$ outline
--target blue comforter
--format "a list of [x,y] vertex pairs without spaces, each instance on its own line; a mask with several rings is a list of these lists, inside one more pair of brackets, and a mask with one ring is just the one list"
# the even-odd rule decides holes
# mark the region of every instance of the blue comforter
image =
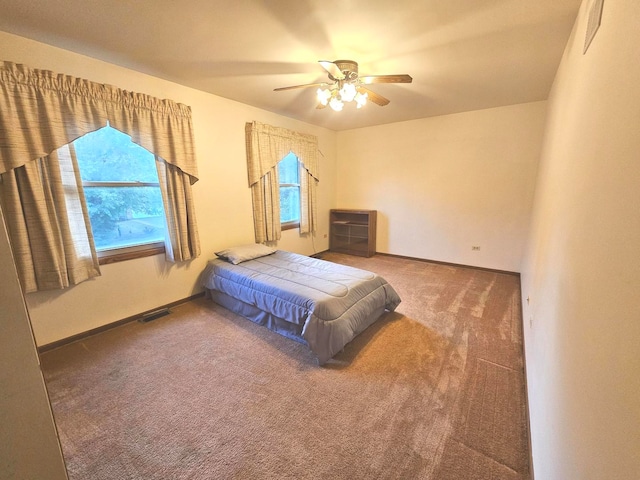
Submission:
[[339,352],[345,345],[375,321],[385,310],[393,311],[401,301],[393,287],[382,278],[374,273],[284,251],[278,251],[272,254],[235,265],[220,259],[210,260],[203,276],[204,287],[219,291],[289,322],[302,325],[302,336],[322,364]]

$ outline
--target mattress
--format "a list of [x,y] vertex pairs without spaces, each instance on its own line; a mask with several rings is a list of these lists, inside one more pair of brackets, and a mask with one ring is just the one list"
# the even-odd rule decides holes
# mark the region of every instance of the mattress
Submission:
[[[394,311],[402,299],[387,281],[375,273],[280,250],[273,253],[235,265],[219,258],[209,261],[202,278],[203,286],[208,290],[224,294],[224,307],[234,307],[229,301],[229,297],[239,302],[233,310],[254,321],[256,316],[244,313],[249,311],[266,313],[273,320],[260,322],[279,332],[300,337],[316,355],[321,365],[338,353],[349,342],[379,318],[385,311]],[[290,328],[282,327],[282,322],[292,324]],[[281,328],[274,328],[279,322]]]

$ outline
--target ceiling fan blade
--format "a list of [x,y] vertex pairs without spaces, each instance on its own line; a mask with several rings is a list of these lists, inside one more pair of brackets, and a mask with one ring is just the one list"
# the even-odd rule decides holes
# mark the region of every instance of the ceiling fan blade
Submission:
[[380,106],[384,106],[390,103],[390,100],[364,87],[360,86],[357,87],[357,91],[363,94],[366,93],[368,96],[368,100]]
[[296,89],[304,88],[317,87],[327,87],[331,85],[323,82],[319,83],[307,84],[291,86],[275,88],[274,91],[282,91]]
[[319,61],[320,65],[334,78],[338,80],[341,80],[345,78],[345,75],[335,63],[330,61]]
[[363,84],[384,83],[412,83],[412,77],[407,74],[397,74],[393,75],[370,75],[358,77]]

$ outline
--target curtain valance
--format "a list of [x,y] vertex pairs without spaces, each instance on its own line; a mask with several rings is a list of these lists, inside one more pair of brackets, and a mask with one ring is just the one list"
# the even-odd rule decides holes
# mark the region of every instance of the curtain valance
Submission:
[[31,69],[23,65],[6,62],[0,63],[0,173],[6,172],[49,154],[85,134],[103,127],[109,122],[115,128],[131,136],[132,140],[189,175],[192,185],[198,178],[190,107],[165,99],[161,100],[144,94],[129,92],[115,87],[44,70]]
[[318,141],[315,135],[300,133],[283,128],[261,123],[255,121],[246,124],[246,133],[248,168],[248,176],[249,186],[253,185],[271,170],[283,158],[291,151],[295,154],[308,172],[315,180],[319,180],[318,169]]

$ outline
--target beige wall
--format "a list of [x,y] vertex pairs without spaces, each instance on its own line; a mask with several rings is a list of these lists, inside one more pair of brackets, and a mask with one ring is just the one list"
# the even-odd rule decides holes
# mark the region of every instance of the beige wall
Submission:
[[535,478],[550,480],[640,479],[640,232],[640,3],[636,0],[605,0],[601,26],[586,55],[582,51],[591,0],[584,1],[549,98],[549,114],[535,199],[531,238],[522,267],[522,281],[525,325],[525,336]]
[[334,132],[274,114],[87,57],[12,35],[0,32],[0,59],[22,63],[34,68],[46,69],[173,100],[192,107],[200,181],[193,186],[203,255],[187,265],[173,265],[165,263],[162,255],[103,266],[102,276],[64,291],[36,293],[26,296],[37,344],[43,345],[189,296],[199,291],[198,276],[215,250],[240,243],[254,242],[250,191],[247,185],[244,127],[245,122],[255,120],[318,136],[321,152],[319,198],[319,217],[320,229],[316,236],[300,236],[297,230],[283,231],[283,238],[278,246],[302,254],[309,254],[327,249],[328,212],[335,197],[336,138]]
[[[377,250],[381,252],[518,272],[526,239],[545,118],[546,102],[532,103],[450,115],[353,130],[338,133],[338,190],[337,205],[341,208],[378,209]],[[472,251],[472,246],[480,246],[480,251]]]

